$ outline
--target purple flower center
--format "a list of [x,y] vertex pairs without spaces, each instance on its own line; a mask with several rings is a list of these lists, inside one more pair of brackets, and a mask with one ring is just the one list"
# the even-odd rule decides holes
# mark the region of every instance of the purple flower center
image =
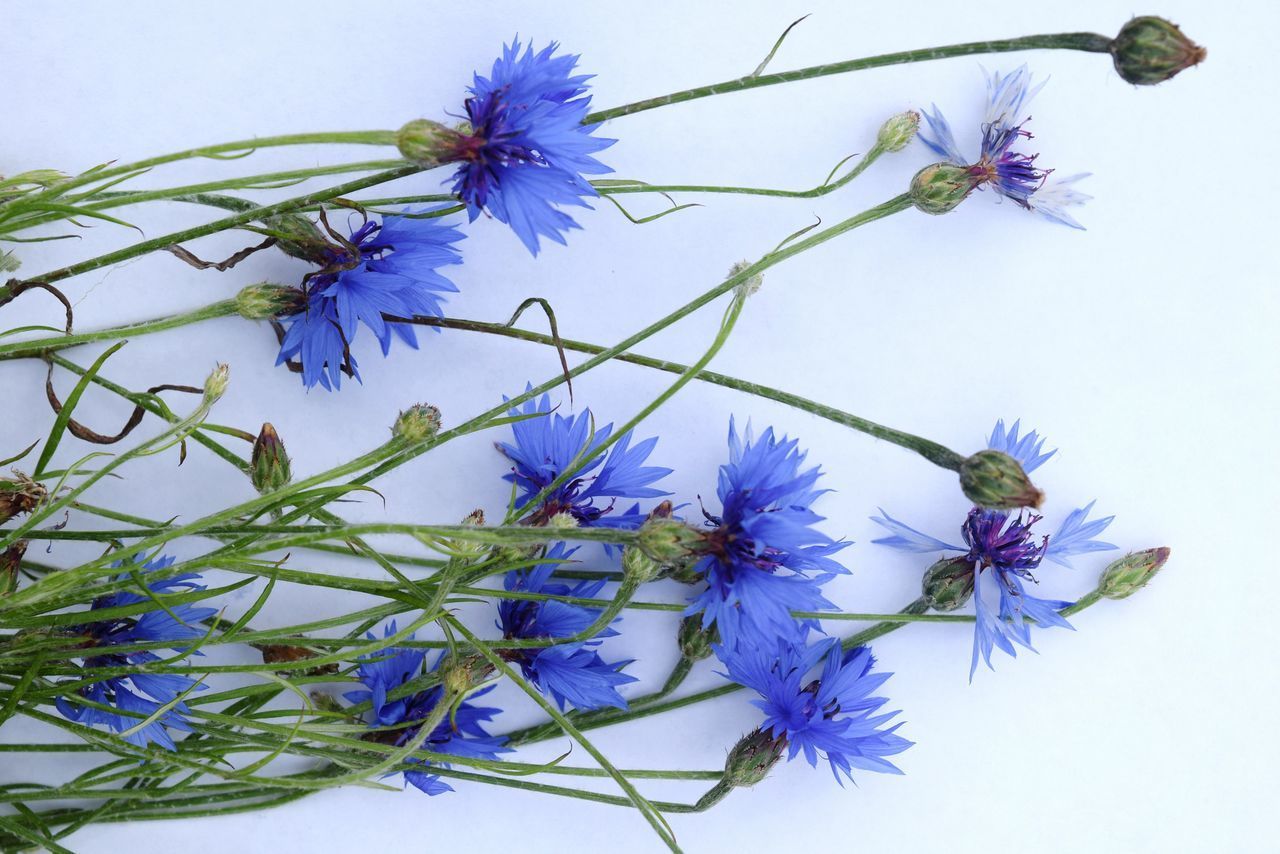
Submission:
[[987,567],[1014,572],[1022,577],[1031,578],[1030,570],[1038,566],[1048,545],[1049,538],[1046,534],[1038,545],[1034,540],[1032,526],[1042,517],[1032,514],[1025,516],[1021,513],[1012,521],[1007,513],[975,507],[970,511],[962,528],[963,537],[970,550],[967,557],[979,571]]

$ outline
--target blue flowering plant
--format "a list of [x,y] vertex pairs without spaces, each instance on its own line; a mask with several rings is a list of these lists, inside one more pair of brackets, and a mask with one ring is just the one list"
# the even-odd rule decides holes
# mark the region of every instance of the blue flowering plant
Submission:
[[[482,797],[491,787],[627,807],[672,851],[681,850],[666,814],[702,812],[743,786],[764,785],[783,758],[826,763],[839,783],[910,770],[907,736],[934,750],[927,727],[906,725],[883,694],[888,676],[868,648],[905,675],[913,664],[888,634],[909,626],[942,650],[948,640],[930,626],[972,621],[971,671],[1100,601],[1133,597],[1167,564],[1169,548],[1137,550],[1095,568],[1113,519],[1079,503],[1055,527],[1043,525],[1041,470],[1056,454],[1037,432],[1002,423],[971,454],[795,394],[708,369],[776,265],[910,210],[945,215],[980,190],[1074,228],[1080,175],[1059,179],[1034,153],[1028,104],[1053,97],[1025,66],[988,73],[985,115],[907,111],[869,125],[863,154],[811,191],[609,178],[633,115],[730,93],[881,66],[974,54],[972,42],[766,74],[773,51],[753,74],[600,109],[593,105],[590,44],[581,57],[552,42],[513,39],[469,68],[429,69],[456,83],[453,112],[387,123],[400,128],[258,136],[70,174],[46,168],[0,176],[0,304],[56,311],[0,329],[0,371],[33,362],[7,375],[0,499],[0,850],[65,850],[88,839],[97,823],[204,817],[282,806],[343,785]],[[637,217],[619,198],[731,197],[763,207],[838,191],[862,174],[928,151],[943,159],[899,178],[900,193],[845,219],[786,232],[679,304],[615,344],[593,342],[583,314],[556,310],[589,289],[581,281],[532,299],[509,280],[486,282],[485,298],[520,306],[507,324],[473,317],[479,258],[490,264],[558,263],[570,234],[619,213],[637,227],[695,207],[686,201]],[[929,557],[920,596],[881,613],[851,581],[879,551],[854,545],[837,509],[876,487],[846,454],[826,452],[820,468],[793,434],[816,418],[901,449],[959,480],[950,532],[936,538],[881,510],[879,546]],[[1139,16],[1112,36],[1076,32],[975,44],[1001,51],[1053,48],[1108,55],[1121,79],[1142,86],[1164,82],[1204,59],[1204,50],[1164,19]],[[159,268],[131,263],[155,252],[158,265],[184,262],[235,282],[234,295],[185,312],[94,329],[87,290],[109,274],[120,287]],[[183,375],[137,390],[111,378],[116,352],[217,321],[215,343],[250,361],[244,395],[212,417],[232,382],[227,363],[188,385],[204,350],[176,345],[144,364]],[[28,243],[66,236],[95,219],[109,239],[123,209],[167,215],[174,203],[210,213],[209,221],[84,257],[73,240],[48,245],[68,256],[49,270],[31,270]],[[450,399],[458,385],[480,387],[489,408],[466,417],[409,398],[376,444],[359,449],[362,382]],[[743,427],[708,399],[681,423],[649,421],[696,380],[741,396],[731,411],[762,417],[751,398],[771,400],[775,426]],[[610,739],[625,763],[598,747],[594,732],[681,709],[692,752],[674,757],[666,741]],[[711,303],[728,304],[711,341],[687,364],[641,353]],[[576,380],[611,363],[615,422],[575,400]],[[313,146],[298,169],[228,174],[259,149]],[[187,160],[217,171],[201,183],[139,189],[135,179]],[[501,360],[460,358],[499,337],[535,345],[514,373]],[[444,523],[402,516],[403,488],[443,505],[466,493]],[[249,233],[262,240],[220,261],[201,260],[199,240]],[[322,152],[345,145],[381,146],[393,161],[338,162]],[[301,386],[262,366],[265,330],[234,318],[270,325],[278,363],[301,375]],[[795,342],[757,337],[757,354],[785,365]],[[270,249],[272,280],[248,278],[239,262]],[[708,144],[686,148],[692,170],[716,144],[714,124],[694,123]],[[272,422],[235,423],[260,407],[288,429],[294,461]],[[255,194],[322,178],[327,184],[268,202]],[[514,325],[532,305],[546,311],[547,335]],[[590,282],[591,312],[616,314],[608,288]],[[705,789],[671,801],[653,799],[654,782]],[[730,695],[751,731],[742,736],[730,704],[698,717],[704,703]],[[558,368],[541,382],[525,382],[540,349]],[[129,413],[119,431],[101,428],[116,395]],[[480,462],[467,452],[469,437],[498,447]],[[652,397],[626,371],[666,380]],[[398,85],[413,68],[362,73]],[[445,822],[463,798],[444,798],[431,821]],[[475,839],[506,839],[508,828],[476,826]],[[419,330],[440,331],[445,347],[419,346]],[[1086,252],[1088,235],[1045,229]],[[1101,568],[1095,588],[1080,594],[1079,573]],[[825,358],[843,358],[840,342],[822,342]],[[917,216],[901,224],[922,231],[935,221]],[[946,505],[927,494],[914,512]],[[560,752],[528,747],[558,738]]]

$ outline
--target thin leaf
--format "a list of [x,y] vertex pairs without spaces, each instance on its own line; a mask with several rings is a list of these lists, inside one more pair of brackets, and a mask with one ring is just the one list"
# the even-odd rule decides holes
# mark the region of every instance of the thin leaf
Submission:
[[55,421],[40,457],[33,478],[39,479],[50,461],[60,442],[73,412],[85,390],[108,359],[128,342],[120,341],[111,347],[94,362],[81,378],[64,404]]

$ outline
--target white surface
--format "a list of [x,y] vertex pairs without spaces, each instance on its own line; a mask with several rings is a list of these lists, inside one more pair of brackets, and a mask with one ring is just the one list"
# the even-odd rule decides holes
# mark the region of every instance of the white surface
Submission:
[[[606,129],[621,141],[605,155],[622,178],[806,188],[848,153],[865,150],[883,117],[936,101],[961,127],[981,109],[980,62],[1002,70],[1024,60],[1053,79],[1033,107],[1043,164],[1093,172],[1083,234],[1051,225],[981,195],[943,219],[904,213],[773,269],[714,368],[791,390],[971,451],[1000,415],[1040,428],[1062,452],[1041,474],[1050,522],[1089,498],[1118,517],[1108,536],[1126,549],[1171,544],[1174,560],[1154,585],[1125,603],[1105,603],[1075,618],[1078,631],[1039,634],[1040,655],[1003,658],[968,685],[968,627],[910,627],[875,644],[915,747],[900,758],[905,777],[867,775],[847,790],[798,761],[704,815],[670,818],[686,851],[1261,851],[1270,847],[1277,752],[1274,647],[1277,399],[1273,246],[1274,34],[1280,22],[1273,4],[1166,0],[1143,10],[1169,15],[1210,50],[1207,64],[1155,89],[1136,90],[1115,77],[1105,56],[1058,52],[926,63],[729,95],[624,118]],[[776,57],[776,70],[921,45],[1065,30],[1116,31],[1134,8],[1121,0],[1062,4],[653,3],[588,5],[349,3],[223,3],[172,10],[147,4],[28,4],[5,0],[3,10],[4,115],[0,172],[52,166],[68,170],[259,134],[389,127],[459,109],[464,84],[515,33],[582,53],[600,107],[736,76],[752,69],[787,22],[812,11]],[[469,229],[452,314],[501,320],[527,295],[550,298],[566,335],[610,344],[719,280],[734,260],[755,257],[819,215],[827,224],[899,192],[929,154],[917,145],[821,201],[683,196],[706,207],[633,227],[605,202],[578,217],[585,229],[534,261],[500,224],[482,221]],[[302,473],[318,471],[380,441],[399,407],[426,399],[455,423],[557,368],[549,349],[457,333],[362,360],[366,385],[305,395],[296,377],[272,366],[276,346],[266,328],[231,319],[135,341],[112,361],[106,375],[133,386],[200,380],[217,359],[231,362],[233,384],[216,420],[249,428],[273,420]],[[448,797],[333,790],[280,810],[200,822],[91,827],[70,840],[77,851],[656,851],[660,844],[634,812],[469,784]],[[927,560],[869,546],[877,504],[933,532],[953,531],[965,509],[950,476],[893,447],[786,408],[695,384],[640,431],[664,436],[653,461],[676,468],[667,485],[685,499],[712,494],[729,413],[800,436],[826,470],[828,530],[859,542],[844,554],[853,575],[831,586],[835,601],[852,610],[894,609],[913,596]],[[160,255],[67,282],[83,329],[199,306],[263,278],[296,279],[304,268],[266,252],[231,273],[198,272]],[[478,504],[495,512],[506,497],[490,435],[471,436],[379,483],[388,500],[352,507],[350,517],[451,522]],[[598,742],[620,766],[713,768],[757,716],[741,696],[599,734]],[[180,471],[168,456],[143,462],[98,493],[99,503],[185,518],[249,496],[247,485],[197,447]],[[25,445],[50,424],[36,364],[4,364],[0,449]],[[607,420],[623,420],[668,380],[637,368],[610,365],[579,380],[578,400]],[[141,179],[148,186],[340,159],[332,148],[265,151],[246,161],[189,163]],[[671,619],[630,615],[623,644],[650,685],[673,661]],[[134,240],[131,233],[103,224],[78,241],[23,248],[27,276]],[[688,359],[705,347],[719,312],[711,309],[643,346],[643,352]],[[1087,591],[1109,555],[1043,571],[1042,591],[1071,597]],[[126,211],[151,236],[202,220],[205,212],[178,206]],[[47,322],[57,308],[31,296],[6,312],[5,323]],[[312,590],[289,601],[295,618],[338,607]],[[106,428],[127,409],[101,393],[89,409]],[[196,247],[207,258],[239,249],[243,238],[224,235]],[[696,798],[695,785],[645,788],[660,797]],[[6,755],[0,781],[28,778]],[[659,200],[631,196],[628,207],[650,213]],[[406,192],[437,187],[431,175],[405,183]],[[718,683],[705,665],[690,684]],[[529,715],[511,692],[512,722]]]

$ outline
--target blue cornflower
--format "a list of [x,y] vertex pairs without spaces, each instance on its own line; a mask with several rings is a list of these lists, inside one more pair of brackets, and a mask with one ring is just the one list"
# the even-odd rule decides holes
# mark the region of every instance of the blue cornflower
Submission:
[[[277,361],[278,365],[296,357],[301,363],[304,384],[309,387],[319,384],[328,389],[339,389],[342,372],[360,379],[349,349],[361,324],[367,326],[379,342],[385,357],[395,336],[416,349],[418,343],[412,325],[387,321],[385,317],[443,316],[443,295],[459,289],[437,270],[446,265],[461,263],[460,253],[452,245],[464,237],[455,227],[444,225],[434,219],[390,215],[379,221],[367,218],[348,238],[322,249],[328,265],[310,277],[304,311],[283,319],[286,329]],[[406,209],[405,213],[420,214],[425,210]]]
[[[625,528],[637,528],[645,519],[637,503],[622,513],[613,513],[616,499],[644,499],[660,497],[670,494],[650,486],[670,473],[671,469],[644,465],[657,443],[656,436],[630,446],[632,435],[629,431],[615,443],[606,455],[598,456],[577,471],[573,478],[552,491],[537,508],[530,508],[529,523],[540,524],[558,514],[569,514],[582,526]],[[594,419],[589,408],[575,417],[553,414],[549,396],[544,394],[539,400],[526,401],[522,407],[510,409],[510,415],[524,419],[512,424],[514,444],[498,443],[497,447],[513,464],[513,471],[503,478],[518,485],[516,508],[521,510],[572,464],[584,458],[604,443],[613,433],[612,423],[593,431]],[[597,507],[596,500],[609,502]]]
[[[616,687],[638,680],[620,671],[632,661],[605,662],[595,650],[600,642],[592,641],[531,649],[501,649],[504,658],[519,664],[526,678],[554,699],[563,711],[567,702],[581,711],[605,707],[628,708]],[[503,599],[498,602],[499,626],[505,639],[536,639],[569,637],[587,630],[600,615],[600,610],[561,602]],[[568,559],[577,550],[566,550],[562,544],[555,544],[545,555],[546,562],[527,570],[510,571],[506,574],[503,585],[507,591],[594,599],[606,581],[582,581],[572,586],[550,580],[558,563]],[[601,638],[617,635],[616,631],[607,627],[596,636]]]
[[[766,714],[761,729],[789,747],[788,761],[802,751],[810,765],[815,767],[820,753],[828,761],[838,782],[842,774],[852,781],[852,768],[900,775],[902,771],[885,758],[905,751],[913,743],[895,733],[901,723],[882,729],[898,712],[875,714],[888,699],[871,695],[893,674],[887,672],[870,674],[875,661],[868,647],[857,647],[844,653],[834,638],[809,645],[782,641],[762,647],[741,644],[737,649],[718,648],[716,652],[727,668],[726,678],[757,691],[763,699],[751,701]],[[806,680],[808,675],[822,661],[823,667],[818,679]]]
[[[187,732],[192,730],[185,717],[189,708],[177,698],[204,687],[200,682],[178,674],[135,673],[125,676],[113,676],[80,688],[70,697],[56,697],[55,704],[64,716],[87,726],[104,725],[123,735],[125,740],[141,748],[153,743],[172,751],[176,747],[168,730]],[[208,631],[199,624],[217,613],[215,608],[179,603],[137,614],[92,620],[93,613],[150,602],[151,597],[123,589],[95,599],[86,615],[90,621],[70,629],[74,634],[87,636],[87,646],[98,648],[156,642],[167,643],[174,652],[181,652]],[[82,661],[85,669],[135,667],[162,660],[151,651],[136,650],[118,653],[96,652]],[[205,591],[198,574],[187,573],[145,583],[153,595]],[[141,554],[115,566],[126,566],[132,571],[116,576],[113,581],[128,581],[135,573],[145,579],[145,573],[165,569],[175,563],[173,557],[162,557],[143,564]],[[119,712],[77,704],[74,696],[102,705],[115,707]],[[155,719],[139,728],[140,723],[154,715]],[[162,714],[156,713],[172,703]]]
[[510,226],[534,256],[540,251],[539,236],[564,244],[564,232],[580,226],[557,206],[565,205],[589,207],[583,199],[599,195],[583,176],[612,172],[592,155],[617,141],[593,136],[598,124],[584,125],[591,99],[584,95],[590,75],[573,75],[578,55],[552,56],[559,46],[553,42],[536,54],[530,44],[521,54],[521,44],[515,39],[494,63],[489,78],[476,74],[465,107],[470,127],[459,139],[451,158],[462,162],[454,177],[454,192],[465,202],[473,222],[483,210]]
[[[437,685],[420,692],[389,701],[389,694],[422,672],[425,659],[424,651],[408,648],[390,648],[358,657],[357,677],[365,689],[344,693],[345,699],[354,704],[369,702],[371,706],[369,725],[380,730],[370,735],[376,740],[397,746],[413,742],[420,733],[414,722],[425,719],[444,696],[443,688]],[[464,700],[446,716],[420,745],[421,750],[470,758],[493,760],[511,749],[504,747],[505,737],[489,735],[483,725],[499,713],[501,709],[476,706]],[[430,796],[454,790],[437,775],[425,771],[405,771],[404,780]],[[386,627],[384,638],[396,634],[396,626],[393,621]],[[492,690],[492,686],[469,695],[474,699]],[[429,670],[436,670],[445,657],[443,652]],[[431,763],[425,760],[408,759],[428,767]],[[367,638],[377,640],[371,632]]]
[[[1042,536],[1037,544],[1032,528],[1043,517],[1010,513],[977,507],[971,509],[961,528],[964,545],[949,543],[921,532],[888,515],[883,509],[872,520],[892,534],[872,541],[877,544],[912,553],[960,552],[973,568],[976,621],[970,678],[976,669],[979,656],[991,667],[990,654],[994,647],[1016,656],[1015,643],[1031,649],[1029,616],[1037,626],[1072,626],[1057,612],[1073,603],[1036,597],[1026,592],[1025,581],[1036,582],[1032,572],[1045,559],[1070,568],[1072,556],[1117,548],[1113,544],[1097,539],[1115,518],[1087,519],[1096,502],[1092,502],[1071,512],[1053,535]],[[988,447],[1011,455],[1028,471],[1037,469],[1057,452],[1043,452],[1044,440],[1033,431],[1020,436],[1020,421],[1007,430],[1001,419],[988,439]],[[992,582],[999,597],[998,609],[994,613],[983,595]]]
[[824,519],[809,507],[825,490],[813,489],[821,473],[818,467],[801,470],[806,455],[798,450],[798,440],[776,439],[771,427],[756,442],[748,428],[744,441],[739,438],[731,418],[728,437],[730,462],[720,468],[717,494],[723,508],[718,516],[703,511],[711,530],[707,535],[708,554],[694,567],[709,587],[692,600],[686,614],[701,613],[704,629],[716,624],[725,647],[733,650],[741,638],[757,643],[784,637],[797,641],[818,624],[814,620],[794,621],[791,611],[810,611],[835,607],[822,595],[821,586],[836,574],[848,572],[830,557],[849,543],[833,540],[812,526]]
[[1031,74],[1025,65],[1008,74],[992,73],[987,79],[987,110],[981,129],[982,133],[980,153],[976,162],[971,161],[957,145],[949,123],[936,106],[924,113],[928,128],[919,130],[919,139],[929,148],[952,163],[967,168],[974,188],[989,186],[998,194],[1051,220],[1079,229],[1084,227],[1066,211],[1067,207],[1084,203],[1091,197],[1075,189],[1074,184],[1089,174],[1083,173],[1060,179],[1048,180],[1052,170],[1039,169],[1035,162],[1038,155],[1029,155],[1015,150],[1017,143],[1033,136],[1024,128],[1030,117],[1025,111],[1027,105],[1043,86],[1043,82],[1033,87]]

